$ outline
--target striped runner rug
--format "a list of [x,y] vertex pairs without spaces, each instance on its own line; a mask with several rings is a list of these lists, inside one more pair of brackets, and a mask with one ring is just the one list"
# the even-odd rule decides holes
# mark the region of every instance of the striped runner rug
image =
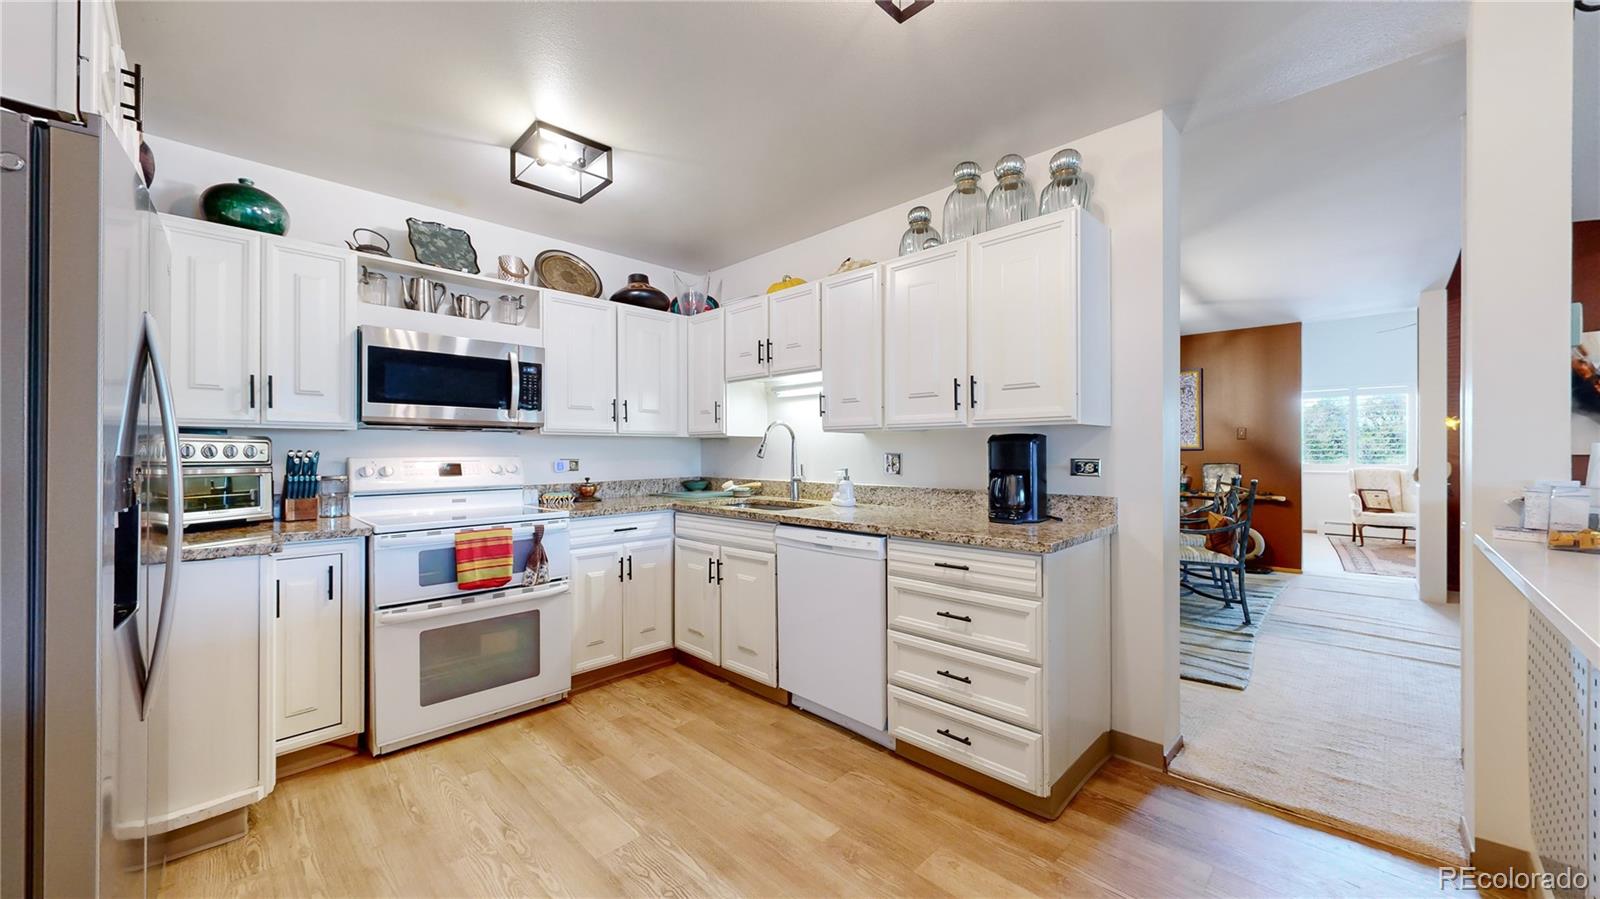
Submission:
[[1273,604],[1293,576],[1272,572],[1264,574],[1247,574],[1245,581],[1253,624],[1244,625],[1242,612],[1238,606],[1225,606],[1219,601],[1180,590],[1180,676],[1184,679],[1244,690],[1250,681],[1257,635]]

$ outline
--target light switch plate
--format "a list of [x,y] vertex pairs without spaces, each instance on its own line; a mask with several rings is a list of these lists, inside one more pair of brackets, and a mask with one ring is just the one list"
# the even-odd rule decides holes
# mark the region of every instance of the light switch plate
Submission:
[[1247,439],[1247,427],[1236,427],[1236,439],[1243,440]]
[[572,472],[577,472],[579,469],[579,460],[575,458],[569,459],[556,459],[553,466],[555,472],[559,473]]
[[902,474],[901,461],[901,454],[897,452],[884,453],[884,470],[885,474],[898,475]]
[[1071,458],[1070,463],[1071,475],[1075,477],[1100,477],[1100,458]]

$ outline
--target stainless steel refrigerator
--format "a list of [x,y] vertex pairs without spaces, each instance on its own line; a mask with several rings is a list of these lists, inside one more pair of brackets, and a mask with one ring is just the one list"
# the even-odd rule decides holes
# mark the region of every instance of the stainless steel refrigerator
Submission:
[[165,234],[135,164],[92,116],[86,126],[51,122],[0,110],[0,506],[0,834],[0,896],[152,896],[160,886],[161,858],[146,810],[164,807],[168,713],[163,701],[164,650],[176,616],[181,516],[168,532],[152,522],[150,476],[164,478],[169,496],[181,506],[180,468],[146,472],[145,461],[164,444],[175,449],[176,425],[152,308],[166,299],[170,255]]

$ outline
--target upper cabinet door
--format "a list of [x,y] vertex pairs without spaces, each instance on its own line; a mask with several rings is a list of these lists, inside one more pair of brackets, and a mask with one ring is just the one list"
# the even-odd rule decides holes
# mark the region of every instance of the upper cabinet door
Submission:
[[971,422],[984,423],[1074,421],[1077,415],[1079,332],[1078,326],[1077,211],[1067,211],[982,233],[971,240],[971,296],[968,319],[971,374],[975,381]]
[[543,397],[546,419],[545,432],[564,434],[616,434],[619,418],[616,365],[616,307],[608,302],[551,291],[542,291],[545,335],[545,364],[543,370]]
[[822,329],[823,426],[825,430],[859,430],[881,427],[883,423],[882,334],[882,309],[881,270],[874,266],[824,280],[819,287]]
[[684,433],[684,378],[681,369],[684,316],[634,307],[622,306],[617,309],[619,343],[618,372],[620,405],[619,432],[625,434],[672,436]]
[[354,360],[353,315],[355,266],[351,252],[297,241],[275,240],[264,242],[263,335],[264,422],[271,424],[350,428],[354,426]]
[[674,642],[673,623],[673,542],[671,538],[627,544],[625,557],[626,575],[623,614],[623,655],[625,659],[671,648]]
[[818,284],[809,283],[772,294],[768,297],[769,313],[768,373],[773,374],[818,370],[821,366],[821,327]]
[[884,330],[885,424],[889,427],[916,428],[963,426],[966,422],[966,398],[970,373],[967,366],[968,248],[969,240],[927,250],[884,264]]
[[724,308],[725,334],[725,374],[728,381],[765,376],[768,371],[767,361],[768,319],[768,297],[761,296],[736,303]]
[[174,403],[181,425],[227,425],[258,422],[264,402],[261,385],[257,381],[260,357],[261,236],[250,231],[166,216],[172,251],[170,307],[166,322]]
[[691,436],[721,436],[727,434],[726,395],[723,313],[719,310],[693,316],[687,319],[688,399],[688,431]]

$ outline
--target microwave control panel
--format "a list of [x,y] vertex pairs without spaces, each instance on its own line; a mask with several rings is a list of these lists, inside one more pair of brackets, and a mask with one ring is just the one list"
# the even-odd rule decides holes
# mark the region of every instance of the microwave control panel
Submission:
[[542,410],[541,393],[541,366],[536,363],[525,363],[520,363],[519,410],[528,411],[538,411]]

